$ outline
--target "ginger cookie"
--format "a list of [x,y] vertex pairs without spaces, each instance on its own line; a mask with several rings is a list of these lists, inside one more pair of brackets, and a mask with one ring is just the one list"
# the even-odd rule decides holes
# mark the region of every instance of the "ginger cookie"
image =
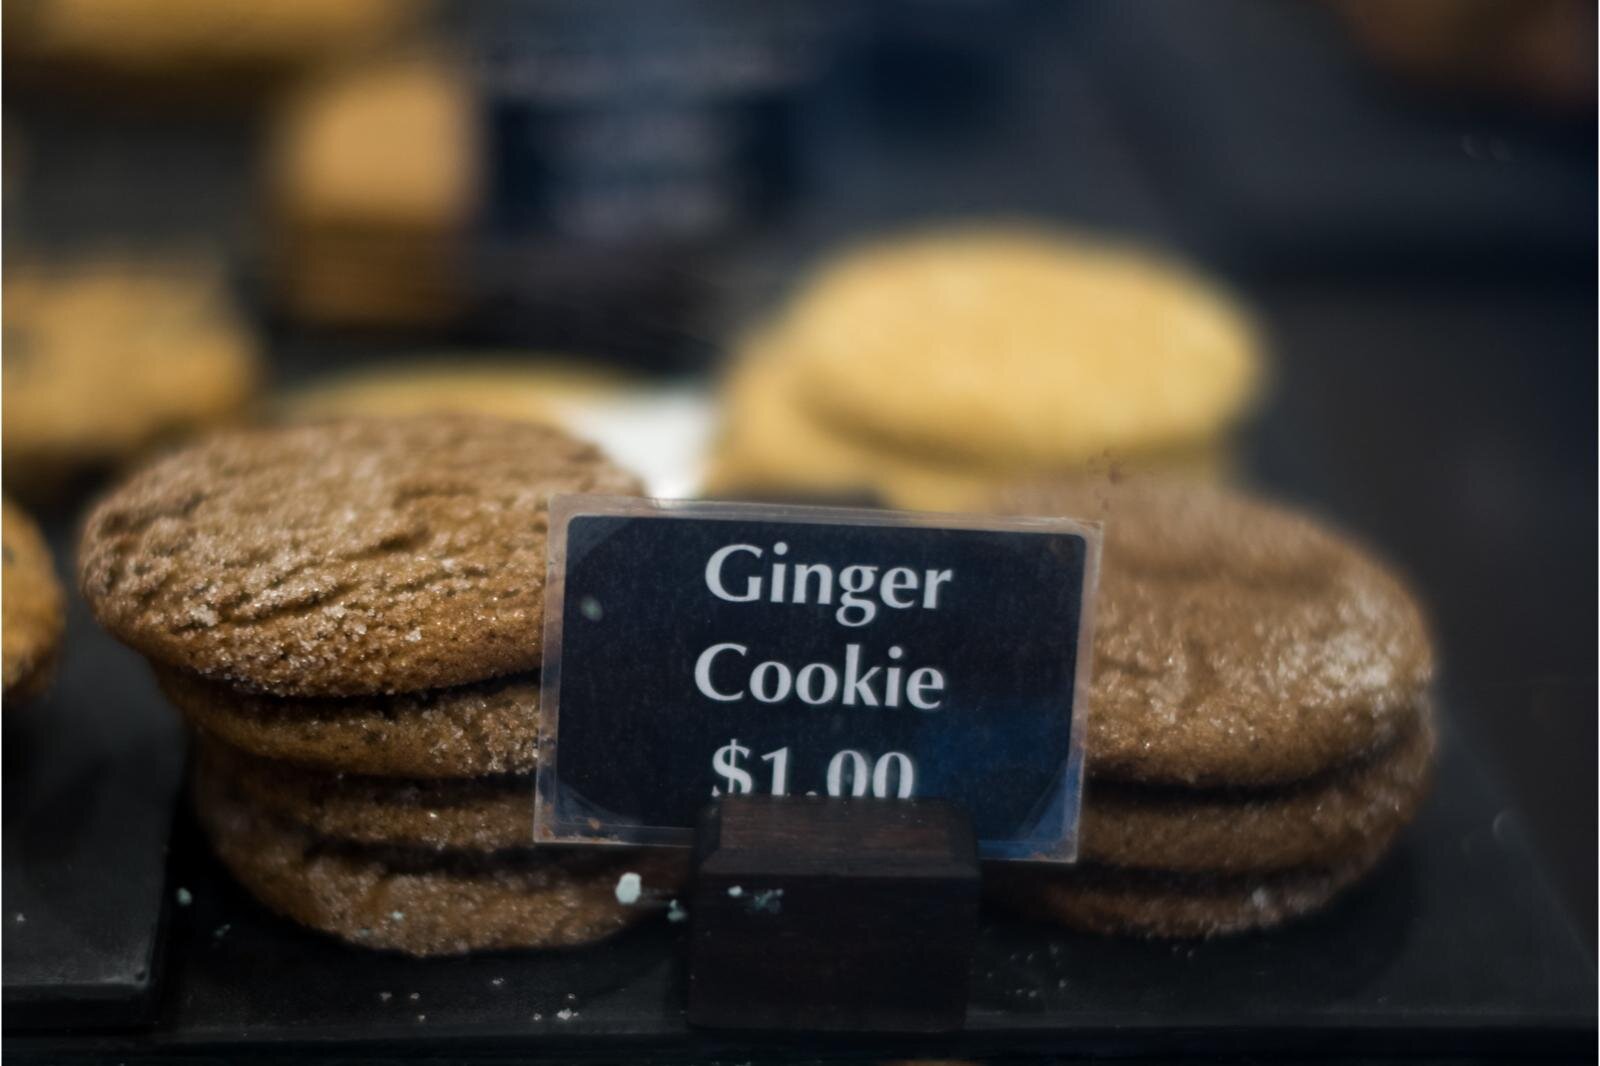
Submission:
[[1230,491],[1157,482],[1083,482],[1008,493],[997,506],[1004,514],[1067,515],[1106,523],[1097,603],[1086,745],[1088,773],[1103,780],[1209,787],[1267,786],[1301,781],[1380,751],[1415,726],[1423,707],[1435,664],[1422,612],[1402,583],[1355,544],[1296,514]]
[[277,822],[240,802],[221,781],[201,777],[196,786],[196,808],[215,851],[239,882],[268,907],[295,922],[361,946],[420,956],[454,955],[477,951],[574,947],[605,939],[658,910],[660,903],[622,904],[615,888],[624,872],[639,873],[649,902],[678,889],[685,871],[684,856],[668,853],[514,851],[493,853],[422,851],[367,847],[319,838]]
[[247,693],[180,671],[156,667],[157,680],[165,695],[201,733],[256,756],[329,772],[404,778],[468,778],[483,775],[528,774],[536,768],[540,689],[537,675],[516,675],[453,688],[344,699],[289,698]]
[[63,590],[55,572],[50,552],[36,524],[8,499],[3,502],[3,523],[0,527],[0,537],[3,541],[3,588],[0,593],[4,621],[0,621],[0,642],[3,646],[3,694],[7,704],[36,696],[48,683],[58,654],[65,623],[65,602]]
[[1270,927],[1321,907],[1375,864],[1414,817],[1427,791],[1435,745],[1429,697],[1434,661],[1421,611],[1399,580],[1349,541],[1294,513],[1224,490],[1154,481],[1080,482],[1012,491],[999,503],[1003,513],[1068,515],[1104,522],[1086,738],[1087,784],[1081,826],[1082,867],[1011,866],[992,869],[991,897],[1031,915],[1093,931],[1158,936],[1208,936]]
[[367,844],[383,844],[409,848],[464,849],[488,851],[531,847],[534,782],[531,775],[500,775],[472,778],[390,778],[314,771],[250,755],[216,741],[203,740],[198,747],[200,775],[228,781],[244,803],[281,821],[299,827],[316,836]]
[[820,272],[800,293],[773,327],[775,341],[796,360],[796,381],[809,408],[827,421],[913,454],[1028,469],[1068,468],[1099,456],[1171,449],[1216,436],[1243,413],[1258,389],[1262,362],[1253,328],[1243,313],[1214,287],[1179,266],[1137,251],[1020,227],[954,230],[885,241],[854,251]]
[[1278,871],[1309,866],[1338,866],[1384,845],[1412,821],[1429,788],[1435,742],[1432,724],[1424,720],[1390,749],[1364,763],[1304,783],[1275,789],[1203,790],[1126,785],[1091,780],[1087,787],[1080,824],[1080,861],[1103,866],[1217,874]]
[[219,433],[145,467],[92,511],[81,541],[80,583],[95,615],[114,635],[160,664],[246,690],[296,697],[358,696],[449,687],[537,669],[540,664],[548,499],[559,492],[637,494],[639,481],[608,462],[597,449],[555,429],[524,422],[444,414],[390,419],[360,419]]
[[1369,853],[1328,868],[1304,868],[1260,874],[1214,875],[1114,869],[1089,866],[1042,872],[1012,864],[992,864],[985,871],[985,895],[1025,917],[1095,933],[1146,937],[1203,938],[1271,928],[1321,909],[1375,866],[1382,851]]
[[438,57],[396,54],[336,65],[299,85],[275,120],[268,147],[270,195],[280,246],[273,265],[279,301],[293,317],[333,326],[437,326],[452,319],[468,304],[470,293],[465,281],[469,230],[483,203],[485,151],[471,71]]

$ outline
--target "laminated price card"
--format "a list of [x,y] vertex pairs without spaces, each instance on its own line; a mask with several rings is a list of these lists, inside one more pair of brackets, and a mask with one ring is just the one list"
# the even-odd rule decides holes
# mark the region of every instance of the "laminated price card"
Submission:
[[729,503],[680,503],[564,495],[552,500],[535,837],[539,843],[690,844],[699,811],[720,796],[748,794],[875,800],[940,797],[970,812],[984,858],[1071,861],[1075,856],[1093,600],[1100,550],[1099,525],[1060,518],[1001,518]]

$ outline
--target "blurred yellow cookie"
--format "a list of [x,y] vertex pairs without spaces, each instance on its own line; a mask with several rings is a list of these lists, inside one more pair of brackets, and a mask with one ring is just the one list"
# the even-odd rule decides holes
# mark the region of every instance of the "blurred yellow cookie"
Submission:
[[563,405],[613,392],[623,384],[619,376],[566,361],[521,362],[501,360],[455,362],[441,359],[394,364],[331,376],[286,394],[272,404],[277,415],[289,419],[317,419],[348,416],[400,416],[436,412],[471,413],[549,424],[561,423]]
[[397,55],[331,71],[304,86],[287,104],[277,119],[271,149],[272,181],[281,211],[290,224],[358,228],[446,230],[465,225],[476,203],[480,149],[475,106],[468,77],[449,62],[423,55]]
[[774,341],[794,363],[795,387],[804,405],[823,421],[906,453],[989,467],[1044,469],[1080,464],[1100,455],[1124,456],[1181,449],[1214,438],[1246,411],[1262,376],[1257,340],[1248,319],[1220,291],[1181,268],[1142,252],[1026,229],[964,229],[882,242],[854,251],[813,278],[778,321]]
[[891,505],[908,509],[957,510],[981,497],[992,483],[976,473],[939,467],[875,447],[836,432],[816,420],[796,402],[792,362],[770,351],[758,353],[747,351],[731,372],[724,387],[721,433],[713,452],[704,490],[710,495],[746,495],[770,492],[793,496],[842,497],[868,493]]
[[[713,448],[704,490],[709,495],[746,496],[851,497],[868,494],[893,507],[912,510],[963,511],[986,502],[999,487],[1027,478],[1026,472],[1003,464],[974,465],[900,451],[879,441],[853,436],[815,417],[805,406],[794,382],[795,363],[771,345],[747,343],[723,385],[720,431]],[[1180,448],[1149,451],[1114,459],[1107,453],[1089,457],[1073,469],[1157,470],[1201,480],[1218,480],[1226,466],[1225,449],[1208,441]]]
[[160,264],[118,259],[103,259],[71,267],[16,266],[7,270],[4,292],[3,377],[3,468],[8,492],[32,496],[86,470],[115,464],[158,440],[224,419],[240,410],[251,397],[259,375],[255,344],[227,297],[218,272],[201,263]]
[[34,696],[47,685],[58,651],[64,626],[64,594],[42,535],[29,517],[7,499],[0,504],[0,538],[3,542],[3,586],[0,590],[0,657],[3,661],[3,695],[6,703]]
[[418,0],[273,0],[264,3],[233,0],[19,0],[5,5],[6,51],[28,65],[150,76],[170,76],[185,80],[226,71],[263,72],[292,69],[370,45],[417,23],[424,7]]
[[422,54],[380,57],[315,78],[289,100],[275,122],[268,152],[279,292],[287,309],[298,318],[333,325],[384,326],[438,323],[450,318],[464,302],[462,251],[465,235],[480,203],[480,162],[483,150],[470,78],[450,62]]

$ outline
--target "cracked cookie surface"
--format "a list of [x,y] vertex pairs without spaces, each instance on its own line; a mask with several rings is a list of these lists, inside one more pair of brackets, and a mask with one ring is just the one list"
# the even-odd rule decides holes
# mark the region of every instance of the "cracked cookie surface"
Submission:
[[997,508],[1018,515],[1064,515],[1105,522],[1097,601],[1086,744],[1088,774],[1099,779],[1209,787],[1286,784],[1322,773],[1396,743],[1417,722],[1435,666],[1422,611],[1401,582],[1352,543],[1304,517],[1236,493],[1151,480],[1118,483],[1090,481],[1014,491]]
[[249,691],[304,697],[369,695],[445,687],[536,669],[540,664],[548,499],[556,493],[636,494],[641,485],[591,446],[550,427],[479,417],[433,415],[391,419],[352,419],[318,424],[219,433],[144,468],[104,500],[89,517],[80,548],[80,585],[98,619],[116,636],[158,663]]

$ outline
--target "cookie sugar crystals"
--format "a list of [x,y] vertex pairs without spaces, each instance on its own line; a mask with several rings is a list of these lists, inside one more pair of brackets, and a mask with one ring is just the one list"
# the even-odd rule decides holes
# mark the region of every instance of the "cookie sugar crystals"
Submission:
[[[531,798],[536,745],[548,499],[557,492],[635,493],[638,483],[591,447],[551,428],[479,417],[440,415],[336,422],[218,434],[139,471],[97,507],[88,520],[80,554],[82,589],[101,624],[153,661],[163,688],[202,736],[195,803],[217,851],[241,882],[272,908],[304,924],[364,945],[423,955],[585,943],[619,930],[641,912],[619,904],[609,890],[624,867],[644,872],[660,887],[676,875],[671,863],[631,856],[533,853],[525,805],[521,840],[505,812]],[[407,903],[380,909],[364,904],[377,895]]]

